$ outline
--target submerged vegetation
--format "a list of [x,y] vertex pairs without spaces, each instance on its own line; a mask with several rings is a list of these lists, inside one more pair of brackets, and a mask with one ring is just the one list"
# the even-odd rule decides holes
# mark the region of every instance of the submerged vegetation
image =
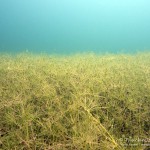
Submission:
[[0,149],[6,150],[10,149],[23,150],[105,150],[121,150],[125,149],[140,150],[144,149],[150,145],[150,141],[149,137],[150,133],[150,61],[150,52],[131,55],[126,54],[114,55],[105,55],[85,54],[70,56],[49,56],[43,55],[21,54],[14,56],[3,54],[0,57],[0,143]]

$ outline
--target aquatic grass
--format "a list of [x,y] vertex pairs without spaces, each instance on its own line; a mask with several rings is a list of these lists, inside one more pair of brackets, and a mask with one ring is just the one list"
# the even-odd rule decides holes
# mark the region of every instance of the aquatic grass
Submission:
[[114,55],[110,54],[104,55],[96,55],[92,53],[88,54],[82,54],[67,56],[57,56],[35,55],[26,53],[13,56],[4,54],[0,56],[0,129],[0,148],[3,149],[50,149],[54,150],[69,149],[90,149],[95,150],[99,149],[108,150],[117,149],[115,150],[132,149],[137,150],[145,148],[148,143],[134,142],[131,140],[138,139],[148,139],[150,134],[149,123],[150,109],[150,60],[150,53],[140,53],[132,55],[122,54]]

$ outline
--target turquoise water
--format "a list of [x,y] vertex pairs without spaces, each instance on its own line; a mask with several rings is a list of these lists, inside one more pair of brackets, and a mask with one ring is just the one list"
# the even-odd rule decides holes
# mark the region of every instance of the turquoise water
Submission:
[[43,52],[63,54],[92,51],[100,53],[107,52],[133,52],[137,51],[150,50],[150,0],[0,0],[0,52],[21,52],[27,50],[31,52]]

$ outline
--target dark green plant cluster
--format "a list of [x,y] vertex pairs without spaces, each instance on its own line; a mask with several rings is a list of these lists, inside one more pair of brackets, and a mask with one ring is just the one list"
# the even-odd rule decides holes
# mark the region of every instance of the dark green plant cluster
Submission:
[[86,54],[82,54],[70,56],[52,56],[25,54],[19,54],[15,56],[4,54],[0,56],[0,149],[7,150],[82,150],[121,150],[125,149],[140,150],[150,146],[150,141],[149,137],[150,133],[150,61],[150,53],[146,52],[132,55],[123,54],[117,55],[110,54],[104,55]]

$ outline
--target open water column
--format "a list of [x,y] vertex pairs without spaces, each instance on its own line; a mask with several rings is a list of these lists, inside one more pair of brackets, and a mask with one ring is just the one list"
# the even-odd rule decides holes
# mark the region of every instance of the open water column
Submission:
[[150,60],[150,1],[146,0],[51,0],[0,0],[0,149],[5,150],[73,150],[150,150],[150,145]]
[[149,50],[150,46],[150,29],[149,31],[150,23],[149,19],[150,17],[150,12],[149,5],[150,7],[150,2],[146,0],[138,0],[134,1],[126,0],[127,1],[119,0],[112,0],[114,1],[106,0],[93,0],[95,1],[87,0],[43,0],[28,0],[24,1],[14,0],[7,0],[3,1],[0,1],[0,17],[1,21],[0,26],[0,50],[7,52],[23,52],[28,49],[29,51],[37,53],[39,52],[54,53],[61,53],[65,54],[82,52],[93,51],[97,53],[106,52],[133,52],[138,51]]

